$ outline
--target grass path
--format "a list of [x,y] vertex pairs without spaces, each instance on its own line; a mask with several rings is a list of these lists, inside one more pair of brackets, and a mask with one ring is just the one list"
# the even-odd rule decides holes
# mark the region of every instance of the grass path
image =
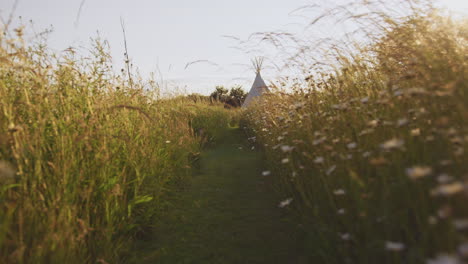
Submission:
[[175,263],[179,264],[188,263],[250,263],[301,263],[298,250],[298,233],[292,224],[288,223],[281,209],[277,208],[278,200],[266,186],[267,178],[261,176],[262,164],[262,158],[259,152],[251,151],[245,141],[244,137],[238,129],[231,129],[218,145],[202,154],[199,173],[195,175],[189,187],[175,198],[172,204],[164,214],[163,218],[158,220],[159,225],[155,231],[154,240],[145,242],[145,248],[139,252],[138,263]]

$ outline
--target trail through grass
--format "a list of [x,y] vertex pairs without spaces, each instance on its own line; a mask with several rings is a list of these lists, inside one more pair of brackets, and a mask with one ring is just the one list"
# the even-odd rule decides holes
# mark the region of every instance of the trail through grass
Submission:
[[262,162],[261,152],[252,151],[245,142],[245,136],[237,129],[230,129],[218,145],[202,154],[199,172],[194,177],[189,187],[174,198],[172,204],[158,221],[153,240],[142,243],[146,245],[138,254],[136,262],[141,263],[299,263],[301,256],[297,246],[301,244],[298,240],[298,233],[293,224],[289,223],[283,211],[277,207],[278,200],[268,188],[268,178],[261,176]]

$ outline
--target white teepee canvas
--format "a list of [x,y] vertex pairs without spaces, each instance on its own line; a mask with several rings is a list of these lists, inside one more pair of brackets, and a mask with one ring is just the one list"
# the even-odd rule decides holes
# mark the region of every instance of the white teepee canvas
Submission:
[[256,72],[256,77],[252,86],[247,96],[242,105],[243,108],[247,107],[254,101],[258,99],[264,94],[269,92],[269,89],[263,80],[260,73],[261,68],[263,60],[259,59],[257,59],[253,62]]

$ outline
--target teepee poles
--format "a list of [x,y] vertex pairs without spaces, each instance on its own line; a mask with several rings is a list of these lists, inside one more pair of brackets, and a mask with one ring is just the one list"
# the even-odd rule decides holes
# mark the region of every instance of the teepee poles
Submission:
[[256,58],[252,59],[252,63],[256,74],[259,74],[262,69],[263,64],[264,60],[264,58],[262,57],[254,57]]

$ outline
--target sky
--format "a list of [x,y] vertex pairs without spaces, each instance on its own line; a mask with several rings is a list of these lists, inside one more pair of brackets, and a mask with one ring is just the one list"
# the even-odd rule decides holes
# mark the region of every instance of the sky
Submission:
[[[13,25],[32,20],[36,31],[52,27],[53,31],[49,36],[49,47],[58,52],[70,47],[89,47],[90,38],[98,35],[109,41],[116,68],[121,68],[124,60],[124,50],[121,20],[124,20],[129,54],[132,62],[145,78],[151,72],[155,72],[157,80],[167,91],[209,94],[216,85],[232,86],[238,84],[249,90],[255,76],[250,60],[255,56],[262,55],[262,51],[247,53],[238,40],[246,40],[255,32],[283,31],[300,33],[314,14],[309,12],[305,18],[292,10],[324,1],[320,0],[240,0],[233,1],[218,0],[81,0],[0,0],[0,17],[6,21],[17,3],[13,16]],[[441,0],[443,5],[456,12],[468,13],[468,0]],[[267,81],[276,77],[274,71],[269,71],[267,66],[263,76]],[[332,35],[337,29],[333,27],[320,29]]]

